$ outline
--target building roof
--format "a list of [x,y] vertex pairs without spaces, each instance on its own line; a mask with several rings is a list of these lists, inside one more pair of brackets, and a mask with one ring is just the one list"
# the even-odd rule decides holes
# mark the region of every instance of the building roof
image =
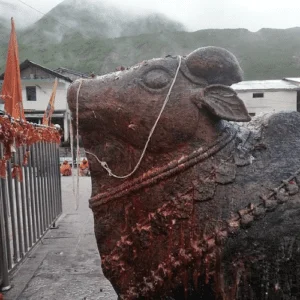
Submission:
[[[20,64],[20,71],[21,71],[31,66],[39,68],[55,77],[59,78],[71,83],[72,82],[74,81],[73,76],[70,76],[64,75],[61,73],[55,70],[52,70],[43,66],[42,66],[27,59],[25,61]],[[4,80],[4,74],[6,73],[4,73],[0,75],[0,80]],[[84,74],[85,76],[82,78],[86,78],[87,75],[83,73],[77,72],[77,74]],[[75,79],[80,78],[81,78],[80,75],[77,75],[79,76]],[[57,70],[62,69],[64,68],[60,68]],[[67,74],[70,75],[71,73]],[[75,72],[77,71],[72,71]]]
[[81,72],[73,70],[66,68],[60,67],[54,70],[53,71],[65,76],[66,76],[73,80],[73,81],[80,78],[89,78],[90,76],[88,74]]
[[254,91],[274,90],[272,91],[279,90],[300,90],[300,86],[296,84],[285,80],[256,80],[254,81],[243,81],[238,83],[231,86],[234,90],[239,91]]
[[300,84],[300,77],[291,77],[289,78],[284,78],[283,80],[292,82],[298,84]]

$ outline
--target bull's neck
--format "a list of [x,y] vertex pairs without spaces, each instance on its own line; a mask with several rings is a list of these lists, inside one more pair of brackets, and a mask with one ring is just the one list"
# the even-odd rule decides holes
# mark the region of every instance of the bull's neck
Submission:
[[[166,164],[183,156],[188,155],[194,151],[202,147],[207,147],[212,144],[217,140],[219,135],[223,132],[224,128],[223,122],[215,119],[200,112],[199,119],[199,125],[197,129],[187,141],[172,145],[169,150],[156,148],[159,143],[151,141],[137,170],[134,174],[125,180],[130,181],[153,169],[161,168]],[[105,161],[112,172],[116,175],[123,176],[132,172],[142,154],[142,147],[137,148],[132,146],[126,141],[121,138],[113,136],[109,133],[103,133],[100,146],[90,148],[89,145],[95,145],[95,141],[83,140],[87,149],[94,153],[101,161]],[[90,157],[93,183],[93,194],[105,191],[107,189],[121,184],[124,180],[115,178],[107,173],[102,167],[100,163],[96,161],[94,157]],[[95,137],[99,134],[95,132]]]
[[[135,174],[126,179],[119,179],[108,175],[105,170],[97,168],[96,172],[92,170],[93,194],[92,203],[94,200],[98,203],[106,203],[124,195],[128,193],[133,192],[146,187],[150,187],[187,169],[205,160],[215,154],[232,140],[234,136],[234,132],[223,124],[217,124],[216,131],[217,133],[214,139],[204,139],[200,134],[189,142],[179,147],[174,151],[163,153],[146,153],[143,160]],[[115,161],[110,163],[109,166],[115,174],[122,175],[129,173],[133,168],[138,160],[141,152],[127,146],[122,148],[123,150],[120,155],[114,154]],[[120,143],[117,144],[120,148]]]

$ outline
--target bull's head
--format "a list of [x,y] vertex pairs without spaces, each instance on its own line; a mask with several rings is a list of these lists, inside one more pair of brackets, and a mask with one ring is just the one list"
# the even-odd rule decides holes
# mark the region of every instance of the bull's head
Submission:
[[[116,162],[118,169],[118,153],[123,153],[123,159],[130,159],[130,154],[123,149],[130,147],[135,150],[140,151],[144,146],[150,131],[159,113],[174,78],[179,62],[178,57],[169,57],[145,61],[126,70],[83,81],[79,93],[79,126],[85,147],[99,153],[104,160],[112,163]],[[146,153],[169,153],[189,142],[194,142],[213,140],[217,134],[216,128],[221,119],[236,121],[249,121],[250,118],[243,102],[229,86],[242,80],[242,71],[234,55],[224,49],[215,47],[206,47],[195,50],[187,56],[182,58],[180,69],[168,102],[155,130]],[[76,100],[79,84],[78,80],[70,86],[68,94],[68,101],[71,111],[75,114],[76,108]],[[128,170],[135,163],[131,160]],[[97,169],[93,163],[92,172]]]

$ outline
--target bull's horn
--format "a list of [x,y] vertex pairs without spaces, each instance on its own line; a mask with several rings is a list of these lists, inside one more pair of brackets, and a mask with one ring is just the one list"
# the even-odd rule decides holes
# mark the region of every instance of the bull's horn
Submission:
[[230,86],[234,83],[241,82],[243,75],[243,73],[235,56],[230,52],[225,49],[217,47],[210,46],[208,47],[200,48],[196,50],[189,54],[186,58],[186,64],[190,72],[194,75],[203,78],[210,84],[222,84]]

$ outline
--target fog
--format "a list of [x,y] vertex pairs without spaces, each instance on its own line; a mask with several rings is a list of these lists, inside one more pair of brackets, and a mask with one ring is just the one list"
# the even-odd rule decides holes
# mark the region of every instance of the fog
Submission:
[[[119,7],[126,9],[131,9],[141,14],[148,11],[153,11],[162,13],[173,19],[182,22],[189,31],[194,31],[207,28],[246,28],[252,31],[256,31],[263,27],[274,28],[284,28],[295,27],[300,25],[299,13],[300,9],[300,1],[292,0],[288,1],[268,0],[209,0],[205,1],[195,0],[109,0],[104,0]],[[0,0],[0,16],[7,15],[7,11],[4,11],[2,3],[7,3],[16,5],[19,8],[13,12],[18,15],[24,15],[23,11],[27,11],[25,15],[28,18],[23,18],[26,24],[35,21],[43,15],[28,7],[24,3],[43,13],[46,13],[63,0]],[[103,0],[87,0],[95,2]]]

